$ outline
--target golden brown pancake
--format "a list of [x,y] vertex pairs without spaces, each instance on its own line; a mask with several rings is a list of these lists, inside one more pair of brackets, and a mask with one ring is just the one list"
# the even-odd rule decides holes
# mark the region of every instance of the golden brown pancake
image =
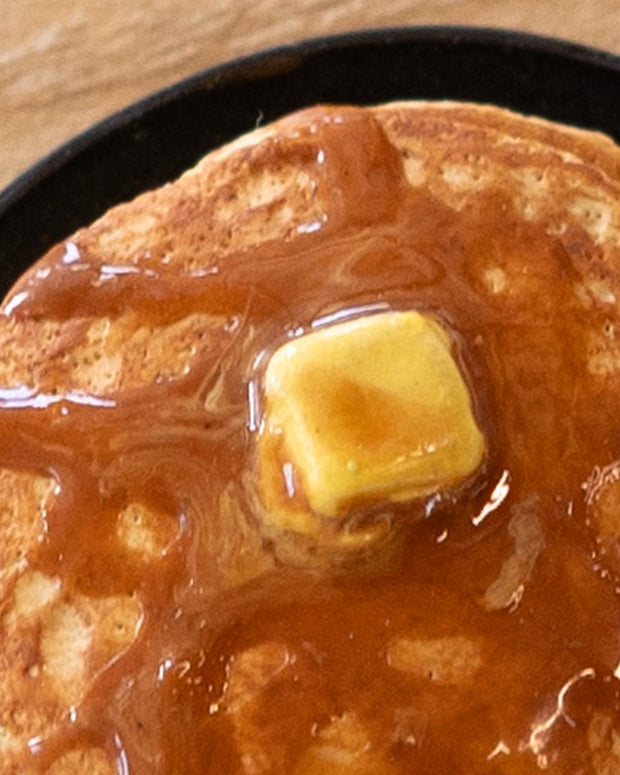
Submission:
[[282,119],[211,153],[176,181],[113,209],[51,250],[20,279],[4,301],[0,325],[0,773],[262,774],[456,774],[611,775],[620,771],[620,150],[605,136],[490,107],[446,102],[401,102],[372,108],[316,107]]

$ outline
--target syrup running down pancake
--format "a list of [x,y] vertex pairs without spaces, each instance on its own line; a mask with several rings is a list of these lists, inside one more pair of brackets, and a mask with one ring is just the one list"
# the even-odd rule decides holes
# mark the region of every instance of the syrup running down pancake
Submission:
[[0,324],[0,773],[303,775],[474,775],[611,775],[620,769],[620,148],[600,135],[489,107],[454,103],[402,102],[371,108],[319,107],[293,114],[213,152],[176,181],[115,208],[50,251],[21,278],[4,301]]

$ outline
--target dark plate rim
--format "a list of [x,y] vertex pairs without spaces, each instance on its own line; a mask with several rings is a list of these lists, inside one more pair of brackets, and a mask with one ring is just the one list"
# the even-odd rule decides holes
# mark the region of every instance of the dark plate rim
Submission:
[[198,88],[212,90],[242,81],[253,80],[287,60],[316,55],[325,51],[371,44],[381,46],[431,40],[446,44],[493,45],[529,51],[582,62],[620,73],[620,57],[606,51],[563,39],[503,28],[448,25],[426,25],[365,29],[300,40],[292,43],[271,47],[253,54],[229,60],[199,71],[145,96],[122,108],[77,134],[38,160],[0,191],[0,216],[43,178],[55,172],[89,146],[106,136],[125,128],[137,119],[156,110],[172,100],[176,100]]
[[22,272],[52,247],[83,226],[94,221],[113,206],[174,179],[212,149],[285,114],[317,103],[366,105],[409,99],[449,99],[491,104],[568,124],[603,131],[620,143],[620,56],[572,41],[498,27],[430,25],[368,28],[295,41],[217,64],[189,75],[116,111],[45,155],[0,192],[0,297],[4,296]]

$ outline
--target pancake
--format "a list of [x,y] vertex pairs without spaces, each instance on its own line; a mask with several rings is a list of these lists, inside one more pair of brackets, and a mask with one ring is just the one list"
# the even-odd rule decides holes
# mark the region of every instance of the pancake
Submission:
[[492,107],[450,102],[402,102],[373,107],[320,106],[285,117],[209,154],[177,180],[119,206],[57,245],[18,280],[2,305],[0,384],[0,767],[2,773],[230,773],[234,775],[456,773],[603,775],[620,772],[620,174],[620,148],[605,136]]

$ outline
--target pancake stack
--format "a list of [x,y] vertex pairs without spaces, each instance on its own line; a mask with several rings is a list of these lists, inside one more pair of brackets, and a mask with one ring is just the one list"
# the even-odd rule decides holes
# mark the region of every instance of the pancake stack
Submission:
[[373,107],[319,106],[285,117],[209,154],[177,180],[117,207],[52,249],[18,280],[2,305],[0,381],[0,772],[5,773],[224,773],[252,775],[283,773],[548,773],[609,775],[620,771],[620,598],[620,148],[605,136],[488,106],[447,102],[402,102]]

